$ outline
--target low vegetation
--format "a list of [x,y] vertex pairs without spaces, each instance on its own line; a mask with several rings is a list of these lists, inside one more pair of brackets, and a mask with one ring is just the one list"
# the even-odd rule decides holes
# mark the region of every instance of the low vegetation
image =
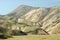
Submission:
[[13,36],[13,38],[4,39],[7,40],[60,40],[60,35],[59,34],[57,35],[34,35],[22,36]]

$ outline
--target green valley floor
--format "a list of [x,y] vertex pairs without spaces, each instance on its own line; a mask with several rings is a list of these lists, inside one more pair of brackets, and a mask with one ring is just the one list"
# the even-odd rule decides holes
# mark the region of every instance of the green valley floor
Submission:
[[13,38],[4,39],[0,39],[1,40],[60,40],[60,35],[30,35],[26,36],[13,36]]

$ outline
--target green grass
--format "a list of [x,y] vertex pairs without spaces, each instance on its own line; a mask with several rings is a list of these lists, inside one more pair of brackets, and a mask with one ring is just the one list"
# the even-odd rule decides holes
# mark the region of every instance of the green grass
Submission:
[[15,36],[12,38],[4,39],[7,40],[60,40],[60,35],[29,35],[27,36]]

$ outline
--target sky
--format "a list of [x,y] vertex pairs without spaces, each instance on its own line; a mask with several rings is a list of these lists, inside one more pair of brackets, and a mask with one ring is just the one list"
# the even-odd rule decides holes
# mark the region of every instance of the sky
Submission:
[[6,15],[7,14],[18,7],[18,6],[23,5],[27,5],[35,7],[49,7],[56,6],[60,6],[60,0],[0,0],[0,15]]

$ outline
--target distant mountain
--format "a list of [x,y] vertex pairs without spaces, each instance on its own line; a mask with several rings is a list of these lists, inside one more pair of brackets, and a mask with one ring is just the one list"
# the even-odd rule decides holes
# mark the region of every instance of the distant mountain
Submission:
[[7,16],[12,17],[14,17],[11,19],[15,19],[21,16],[22,16],[30,11],[34,9],[37,9],[39,7],[33,7],[25,5],[21,5],[14,10],[8,14],[7,15]]
[[[52,30],[55,30],[60,27],[59,24],[60,26],[60,7],[52,7],[50,8],[40,8],[32,10],[24,15],[23,14],[22,18],[18,18],[18,22],[22,22],[26,21],[33,22],[33,24],[38,25],[42,25],[42,27],[40,27],[49,33],[49,34],[53,34],[56,33],[60,32],[60,30],[57,32],[56,30],[56,32]],[[53,32],[54,32],[55,33],[53,33]]]
[[[38,26],[42,29],[46,31],[47,33],[51,34],[55,34],[60,33],[60,7],[57,6],[53,7],[47,8],[33,7],[25,5],[22,5],[20,6],[8,14],[3,17],[8,17],[10,19],[19,23],[25,23],[29,25],[32,25]],[[32,26],[32,27],[33,27],[34,26]]]

